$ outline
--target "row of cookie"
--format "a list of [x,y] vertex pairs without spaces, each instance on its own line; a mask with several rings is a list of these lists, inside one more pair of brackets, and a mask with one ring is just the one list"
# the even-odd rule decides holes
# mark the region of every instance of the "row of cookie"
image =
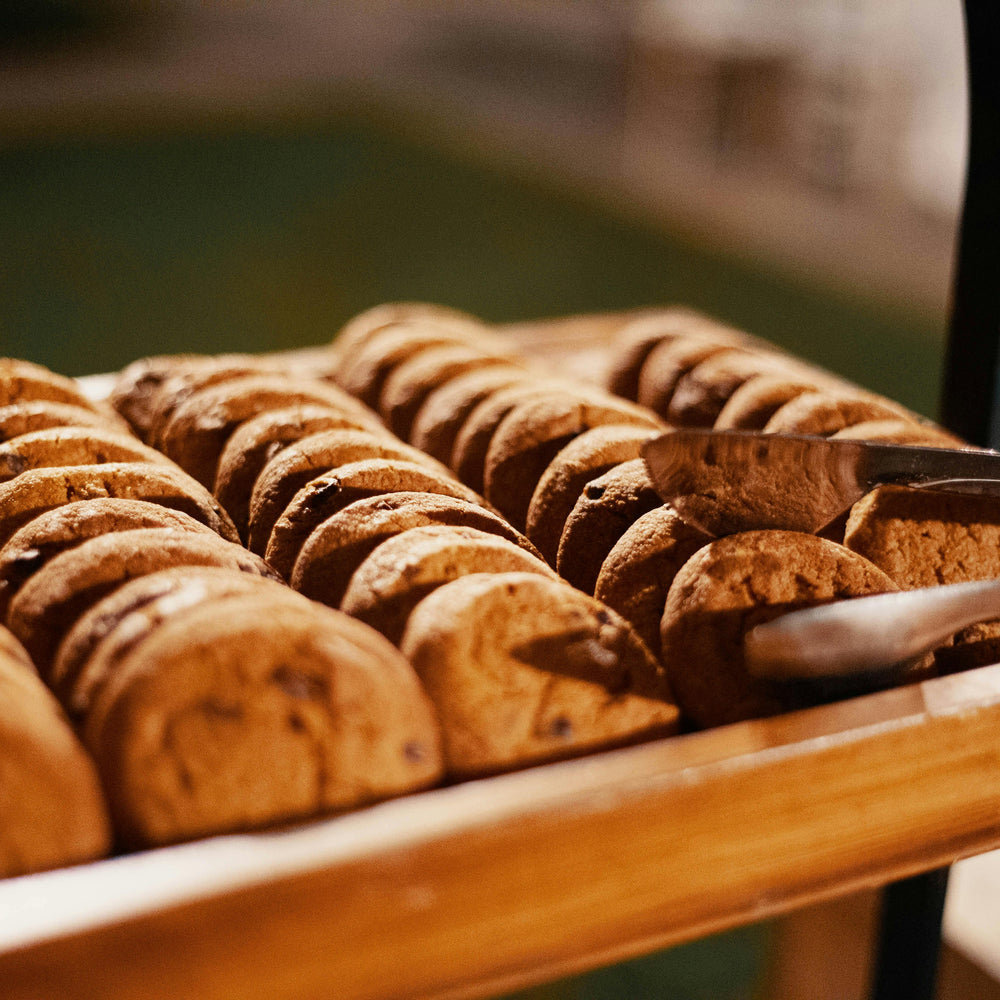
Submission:
[[[596,428],[606,429],[599,439],[607,456],[639,457],[631,443],[668,428],[653,412],[577,378],[562,378],[527,364],[485,356],[474,343],[464,350],[479,353],[475,367],[456,370],[441,349],[417,334],[411,322],[385,322],[385,314],[376,309],[356,318],[348,325],[341,348],[345,360],[334,376],[344,388],[370,404],[412,444],[447,465],[462,482],[483,496],[536,545],[553,566],[558,533],[553,536],[553,515],[546,506],[551,491],[538,485],[551,462],[570,442]],[[393,403],[407,398],[406,419],[394,417]]]
[[[307,596],[347,612],[402,645],[431,667],[420,670],[441,717],[446,775],[453,779],[494,772],[675,730],[677,713],[662,682],[662,671],[622,619],[560,582],[530,543],[475,492],[459,482],[444,465],[383,429],[344,427],[321,429],[322,422],[289,408],[270,410],[268,398],[259,397],[257,415],[234,426],[228,401],[252,386],[252,380],[219,372],[209,386],[192,386],[188,376],[171,375],[160,383],[191,388],[165,426],[174,425],[182,408],[207,413],[209,426],[227,430],[214,438],[219,458],[217,486],[224,467],[258,463],[246,508],[248,544]],[[529,594],[537,612],[525,620],[496,616],[488,632],[476,639],[478,657],[470,663],[446,655],[483,624],[478,615],[415,617],[427,626],[420,634],[408,627],[416,607],[434,591],[472,574],[489,578],[479,585],[500,595]],[[434,354],[442,339],[454,355],[447,364],[477,363],[492,336],[464,322],[453,327],[429,317],[393,323],[385,330],[396,338],[399,354],[419,343]],[[355,371],[365,356],[376,363],[387,354],[384,343],[376,356],[355,349],[337,372]],[[131,412],[125,391],[113,395],[123,412]],[[494,663],[491,674],[476,667],[480,659]],[[192,421],[187,432],[198,435],[200,426]],[[241,508],[230,504],[237,521]],[[554,714],[543,723],[543,710]]]
[[[409,665],[387,641],[365,625],[293,594],[261,559],[238,544],[232,524],[204,488],[162,455],[131,437],[114,413],[89,400],[67,379],[12,359],[0,365],[4,437],[3,544],[0,548],[0,616],[9,645],[33,680],[2,681],[12,699],[0,706],[5,772],[26,808],[8,812],[0,839],[0,872],[10,875],[99,856],[111,847],[107,809],[94,776],[94,765],[69,724],[75,721],[98,767],[117,839],[131,847],[312,816],[435,783],[441,775],[440,736],[432,708]],[[169,626],[190,637],[215,632],[204,650],[164,639],[170,652],[155,653],[161,624],[197,609],[206,620]],[[131,462],[104,461],[118,444],[136,451]],[[219,706],[234,705],[225,733],[213,726]],[[273,753],[281,732],[291,732],[287,759]],[[281,767],[300,776],[293,788],[275,777]],[[301,653],[312,674],[288,664]],[[90,450],[70,419],[93,435]],[[106,424],[115,425],[121,440],[111,442]],[[243,668],[252,661],[259,672],[248,678]],[[64,448],[48,431],[66,435]],[[246,793],[250,775],[263,777]],[[205,673],[201,687],[190,677]]]
[[439,733],[433,712],[408,664],[389,643],[367,626],[296,595],[258,557],[182,513],[147,502],[104,497],[73,502],[33,518],[0,549],[0,574],[7,598],[6,623],[79,730],[98,767],[119,842],[130,848],[309,817],[436,783],[440,775]]
[[238,535],[229,517],[208,491],[161,452],[143,444],[111,407],[87,397],[73,380],[20,359],[0,359],[0,544],[37,514],[75,499],[102,496],[117,496],[149,500],[185,512],[213,529],[221,537],[236,541]]
[[874,394],[781,351],[774,346],[688,308],[678,307],[651,313],[623,322],[610,341],[604,383],[612,392],[645,405],[676,426],[841,436],[947,447],[961,445],[956,438],[893,401]]
[[[223,535],[231,526],[210,497],[177,468],[136,440],[112,408],[88,398],[73,380],[21,359],[0,359],[0,541],[5,541],[37,514],[71,500],[74,496],[126,494],[155,495],[192,512]],[[0,735],[0,768],[4,772],[5,817],[0,836],[0,875],[8,876],[89,859],[108,852],[111,837],[106,805],[93,765],[64,713],[35,670],[27,651],[10,631],[0,625]],[[15,565],[18,575],[43,556],[36,550],[24,550]],[[6,580],[0,583],[1,622],[5,620],[13,589]]]

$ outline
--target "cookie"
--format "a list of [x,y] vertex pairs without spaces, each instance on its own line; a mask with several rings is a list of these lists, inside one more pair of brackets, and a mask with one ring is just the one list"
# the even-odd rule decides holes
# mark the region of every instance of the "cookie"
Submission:
[[326,519],[311,532],[302,546],[288,579],[294,590],[331,607],[339,607],[351,575],[368,555],[382,542],[410,528],[431,525],[441,525],[470,527],[502,537],[538,557],[533,545],[502,518],[479,504],[439,494],[419,492],[396,492],[358,500]]
[[674,391],[684,375],[715,354],[731,349],[733,345],[732,339],[726,336],[706,337],[687,339],[665,340],[651,350],[640,371],[637,395],[638,402],[666,418]]
[[820,689],[754,679],[746,670],[743,652],[744,635],[752,628],[783,613],[823,603],[898,589],[891,579],[867,559],[836,543],[798,532],[763,530],[736,534],[717,539],[702,547],[679,569],[668,592],[661,625],[661,656],[682,712],[700,728],[773,715],[824,698]]
[[329,517],[358,500],[374,496],[405,492],[424,492],[454,497],[476,505],[485,506],[483,499],[450,476],[440,474],[425,465],[391,458],[362,460],[342,466],[312,480],[300,489],[274,524],[265,552],[265,559],[283,576],[291,573],[303,546],[314,530]]
[[332,342],[333,350],[338,358],[347,359],[364,346],[368,339],[383,328],[401,323],[428,321],[440,326],[446,326],[462,331],[483,329],[483,324],[472,314],[446,306],[422,302],[389,302],[372,307],[353,317],[338,331]]
[[357,426],[375,430],[383,427],[377,416],[336,386],[275,375],[239,377],[215,384],[194,393],[176,407],[160,432],[158,444],[164,453],[209,489],[213,489],[221,454],[230,436],[240,424],[267,410],[305,404],[322,405],[342,414]]
[[54,508],[31,520],[16,532],[0,549],[0,622],[5,619],[9,603],[20,588],[51,559],[90,538],[135,528],[168,527],[219,537],[208,526],[181,512],[151,502],[104,497],[72,502]]
[[271,593],[275,600],[281,600],[284,585],[266,577],[235,571],[231,568],[200,565],[182,565],[154,572],[123,583],[92,605],[77,619],[60,644],[49,672],[49,685],[70,717],[78,722],[84,720],[94,700],[129,646],[166,618],[184,609],[224,597],[252,592]]
[[642,459],[635,459],[620,464],[587,483],[566,520],[559,544],[556,564],[559,575],[576,587],[589,594],[593,594],[602,564],[614,545],[630,526],[643,514],[662,505],[663,501],[654,488]]
[[661,419],[651,412],[634,404],[609,396],[605,399],[580,399],[558,393],[539,398],[524,400],[513,407],[500,422],[490,440],[484,464],[484,495],[517,529],[524,530],[532,496],[541,476],[560,450],[574,438],[592,428],[606,424],[626,424],[658,431],[666,429]]
[[856,503],[849,514],[844,544],[881,568],[903,589],[908,589],[1000,577],[1000,500],[994,497],[886,485],[878,488]]
[[423,403],[433,390],[445,384],[451,379],[467,372],[502,365],[509,367],[516,363],[516,354],[513,349],[505,354],[485,350],[474,345],[462,343],[430,347],[417,353],[396,365],[383,383],[376,409],[392,432],[404,440],[410,440],[413,421]]
[[83,733],[104,777],[117,830],[126,847],[156,846],[208,835],[284,824],[357,807],[436,784],[441,772],[439,728],[432,707],[409,664],[389,643],[367,629],[364,641],[358,639],[361,624],[288,591],[284,599],[252,594],[229,597],[179,611],[152,629],[118,661],[89,713]]
[[132,435],[94,427],[56,427],[26,433],[0,444],[0,483],[11,480],[27,471],[44,468],[93,465],[128,462],[146,462],[158,465],[168,464],[169,460],[161,453],[145,445]]
[[68,404],[102,414],[106,410],[102,405],[89,399],[75,381],[34,363],[14,358],[0,358],[0,407],[4,407],[42,400]]
[[736,389],[723,406],[714,423],[714,428],[720,430],[762,430],[779,409],[787,403],[802,394],[818,391],[822,387],[811,376],[764,373],[750,378]]
[[640,372],[651,351],[661,343],[668,341],[691,340],[706,336],[724,339],[735,346],[744,340],[739,332],[725,327],[701,313],[686,307],[677,306],[659,310],[651,315],[638,317],[620,328],[613,338],[608,352],[610,356],[604,383],[613,394],[635,401],[638,397]]
[[851,425],[874,420],[906,418],[906,413],[899,405],[862,392],[837,392],[820,390],[799,394],[779,408],[763,427],[766,433],[789,433],[828,436]]
[[107,808],[95,766],[80,743],[58,705],[37,675],[25,667],[26,655],[7,630],[0,628],[0,773],[3,787],[4,819],[0,827],[0,879],[94,860],[110,853],[111,831]]
[[250,549],[261,554],[265,552],[275,523],[300,489],[313,479],[340,466],[366,459],[393,458],[422,465],[442,476],[450,475],[445,468],[414,448],[385,433],[376,434],[368,431],[340,428],[320,432],[301,439],[278,452],[266,465],[256,480],[250,501],[248,543]]
[[597,601],[552,578],[539,574],[518,572],[468,575],[439,587],[421,601],[410,616],[400,647],[414,666],[436,706],[442,725],[446,771],[457,779],[491,774],[674,733],[678,724],[678,710],[671,700],[662,669],[620,616]]
[[362,561],[349,579],[340,606],[343,611],[375,628],[396,645],[400,642],[409,614],[419,601],[434,589],[449,581],[470,573],[495,573],[511,571],[536,572],[556,579],[556,575],[543,561],[507,539],[474,528],[445,525],[430,525],[407,529],[382,542]]
[[354,418],[324,406],[301,405],[264,412],[242,423],[233,431],[220,455],[213,492],[220,504],[229,514],[243,539],[247,538],[250,501],[254,484],[266,464],[285,447],[314,433],[340,428],[368,429]]
[[129,427],[114,411],[100,412],[78,405],[50,400],[30,400],[10,404],[0,408],[0,442],[5,442],[24,434],[59,427],[85,427],[122,433],[132,433]]
[[456,377],[430,391],[413,420],[409,438],[411,444],[445,464],[450,465],[455,440],[465,420],[476,406],[490,394],[524,380],[526,372],[523,368],[507,364],[496,364],[483,368],[477,368]]
[[594,589],[594,596],[620,614],[628,621],[655,656],[661,657],[660,624],[670,586],[679,569],[697,550],[710,542],[712,537],[685,523],[671,507],[664,505],[643,514],[619,538],[602,563]]
[[587,483],[623,462],[639,458],[642,443],[660,432],[630,425],[610,424],[591,428],[572,440],[559,451],[539,478],[530,501],[526,518],[525,534],[533,542],[550,565],[556,566],[559,542],[567,519]]
[[588,387],[578,383],[556,378],[550,378],[528,375],[521,381],[497,390],[483,399],[471,410],[456,437],[448,465],[461,481],[479,493],[483,492],[486,457],[492,437],[504,417],[517,405],[529,399],[545,399],[557,395],[581,402],[597,398],[606,399],[606,393],[596,387]]
[[262,560],[235,543],[227,542],[215,536],[170,528],[139,528],[91,538],[49,560],[22,585],[9,603],[5,624],[24,645],[43,678],[47,678],[60,643],[78,617],[89,607],[124,582],[139,576],[177,565],[208,565],[228,567],[236,571],[277,578]]
[[968,444],[961,439],[939,427],[902,419],[881,419],[861,422],[842,429],[829,436],[834,439],[847,439],[942,448],[969,448]]
[[73,501],[101,497],[116,497],[149,501],[181,511],[206,524],[228,541],[238,541],[238,535],[232,522],[207,490],[173,464],[156,465],[149,463],[109,463],[105,465],[49,468],[29,471],[6,483],[0,484],[0,545],[4,544],[24,524],[46,511]]

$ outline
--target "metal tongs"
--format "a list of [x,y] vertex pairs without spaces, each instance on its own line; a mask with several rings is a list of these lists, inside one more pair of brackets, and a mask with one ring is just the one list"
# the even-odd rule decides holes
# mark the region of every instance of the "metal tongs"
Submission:
[[776,680],[797,680],[843,678],[861,675],[879,676],[903,670],[907,663],[939,646],[964,627],[1000,617],[1000,579],[946,585],[856,598],[790,613],[753,628],[744,638],[745,664],[752,676]]

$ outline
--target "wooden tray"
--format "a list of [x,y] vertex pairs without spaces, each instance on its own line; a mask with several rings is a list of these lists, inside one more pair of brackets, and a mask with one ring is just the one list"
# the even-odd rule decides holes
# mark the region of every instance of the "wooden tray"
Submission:
[[484,997],[585,970],[940,866],[1000,845],[1000,669],[997,665],[830,705],[436,790],[283,832],[221,837],[0,883],[0,993],[9,1000],[52,998],[229,998],[387,1000]]

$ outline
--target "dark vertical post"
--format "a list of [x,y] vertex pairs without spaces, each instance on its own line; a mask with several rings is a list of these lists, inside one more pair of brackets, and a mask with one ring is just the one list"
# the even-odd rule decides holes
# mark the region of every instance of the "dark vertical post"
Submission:
[[967,178],[954,278],[941,411],[941,423],[972,443],[996,447],[1000,442],[1000,395],[997,384],[1000,355],[1000,68],[1000,23],[995,6],[983,0],[964,0],[969,104],[969,132]]

